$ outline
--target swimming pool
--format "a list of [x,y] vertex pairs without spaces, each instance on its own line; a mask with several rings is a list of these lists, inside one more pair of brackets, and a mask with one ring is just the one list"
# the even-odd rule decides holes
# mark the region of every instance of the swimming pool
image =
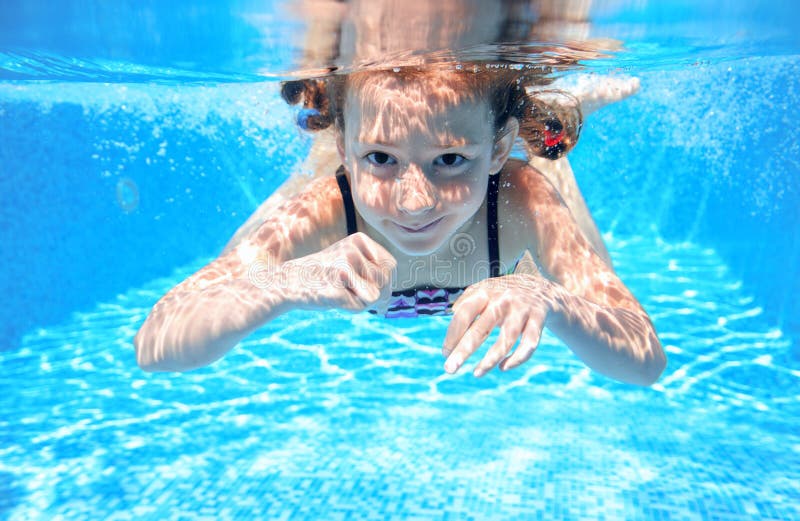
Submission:
[[[387,321],[364,314],[292,312],[269,324],[212,367],[180,375],[146,374],[136,367],[131,339],[157,298],[216,255],[246,216],[285,179],[310,146],[293,124],[293,111],[279,99],[277,83],[259,74],[286,70],[294,55],[285,42],[298,28],[281,18],[278,6],[231,2],[165,9],[149,5],[107,7],[86,1],[47,10],[45,4],[4,5],[0,23],[0,209],[3,295],[0,395],[0,519],[308,518],[313,519],[795,519],[800,517],[800,350],[800,268],[800,183],[798,179],[798,23],[789,2],[742,6],[719,2],[699,7],[676,2],[596,2],[593,31],[626,41],[626,51],[589,68],[603,73],[637,75],[642,92],[591,116],[570,159],[620,275],[651,315],[669,357],[668,370],[651,390],[622,385],[590,372],[550,335],[529,363],[511,373],[445,375],[440,350],[447,320]],[[178,19],[189,29],[180,33],[169,29]]]

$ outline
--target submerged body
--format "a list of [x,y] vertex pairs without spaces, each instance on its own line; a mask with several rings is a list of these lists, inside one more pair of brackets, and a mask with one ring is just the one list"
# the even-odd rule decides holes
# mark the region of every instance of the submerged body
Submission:
[[[350,85],[335,135],[342,172],[353,192],[349,226],[343,187],[335,176],[323,176],[309,182],[296,194],[287,197],[243,239],[239,238],[217,259],[172,290],[156,306],[135,339],[140,366],[154,370],[185,370],[215,361],[249,333],[286,310],[300,308],[388,311],[393,293],[426,288],[466,288],[452,305],[453,317],[443,347],[446,371],[455,373],[496,328],[500,329],[499,338],[473,370],[477,377],[496,366],[507,370],[526,361],[537,348],[542,328],[547,325],[589,366],[613,378],[640,384],[651,384],[663,370],[665,358],[647,315],[587,237],[552,183],[538,170],[524,162],[508,159],[521,128],[518,119],[510,113],[502,117],[482,98],[458,98],[446,74],[429,81],[423,74],[403,78],[389,74]],[[497,251],[492,260],[489,241],[487,191],[492,179],[497,187]],[[455,247],[458,239],[469,242],[466,250]]]

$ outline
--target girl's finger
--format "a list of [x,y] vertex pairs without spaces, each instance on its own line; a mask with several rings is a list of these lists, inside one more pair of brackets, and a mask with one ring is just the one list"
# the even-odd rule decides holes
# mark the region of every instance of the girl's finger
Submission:
[[351,270],[345,270],[342,282],[344,286],[344,290],[355,296],[358,300],[358,308],[363,309],[370,304],[379,300],[380,296],[380,291],[374,284],[360,276]]
[[[388,253],[382,258],[378,258],[372,255],[369,251],[370,245],[366,244],[363,248],[359,248],[349,252],[346,259],[338,260],[334,262],[343,264],[354,271],[360,277],[368,281],[381,288],[391,283],[396,265],[396,261]],[[383,248],[376,243],[375,247]]]
[[450,355],[455,347],[461,340],[464,334],[476,318],[485,308],[488,300],[482,292],[468,292],[461,295],[454,304],[452,309],[453,313],[443,344],[443,353],[446,357]]
[[529,360],[538,347],[543,327],[546,312],[540,311],[529,314],[527,322],[523,330],[519,345],[512,355],[500,362],[499,366],[501,370],[509,370]]
[[473,373],[476,377],[480,377],[487,373],[509,354],[515,343],[520,336],[525,323],[522,315],[512,315],[503,321],[498,338],[494,344],[475,368]]
[[359,276],[369,281],[379,288],[383,288],[387,286],[391,287],[392,280],[394,275],[394,271],[386,266],[377,264],[373,262],[365,260],[360,271],[357,272]]
[[455,373],[467,358],[473,354],[483,343],[495,327],[500,324],[501,320],[494,312],[484,312],[476,319],[470,325],[446,360],[445,365],[445,370],[449,373]]
[[393,270],[396,266],[396,261],[392,255],[381,245],[362,232],[358,232],[352,236],[358,250],[366,259],[384,269]]

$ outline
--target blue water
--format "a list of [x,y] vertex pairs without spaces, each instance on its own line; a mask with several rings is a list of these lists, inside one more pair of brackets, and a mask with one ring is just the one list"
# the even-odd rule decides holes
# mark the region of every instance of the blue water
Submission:
[[[294,50],[278,44],[297,28],[278,19],[277,9],[244,2],[169,8],[133,5],[111,9],[82,1],[45,11],[30,3],[0,7],[0,221],[3,294],[7,300],[0,310],[0,519],[407,519],[800,519],[800,298],[800,230],[798,34],[792,3],[695,6],[681,2],[597,4],[596,32],[626,40],[628,51],[588,67],[606,73],[637,75],[643,84],[640,94],[591,116],[570,161],[609,247],[616,269],[652,317],[670,361],[662,379],[649,390],[626,386],[589,372],[555,337],[547,336],[531,361],[514,372],[447,376],[439,350],[448,320],[388,321],[364,314],[293,312],[269,323],[212,367],[181,375],[145,374],[136,367],[131,339],[158,297],[215,256],[245,217],[287,177],[309,147],[309,138],[296,130],[275,82],[253,77],[286,71]],[[190,27],[184,33],[167,29],[176,18]]]

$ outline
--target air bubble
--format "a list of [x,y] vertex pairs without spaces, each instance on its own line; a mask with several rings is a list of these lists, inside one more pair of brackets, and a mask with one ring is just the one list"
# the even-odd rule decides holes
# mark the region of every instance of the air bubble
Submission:
[[116,186],[116,197],[118,205],[127,213],[131,213],[138,207],[139,201],[139,196],[138,187],[132,179],[125,177],[119,179]]

